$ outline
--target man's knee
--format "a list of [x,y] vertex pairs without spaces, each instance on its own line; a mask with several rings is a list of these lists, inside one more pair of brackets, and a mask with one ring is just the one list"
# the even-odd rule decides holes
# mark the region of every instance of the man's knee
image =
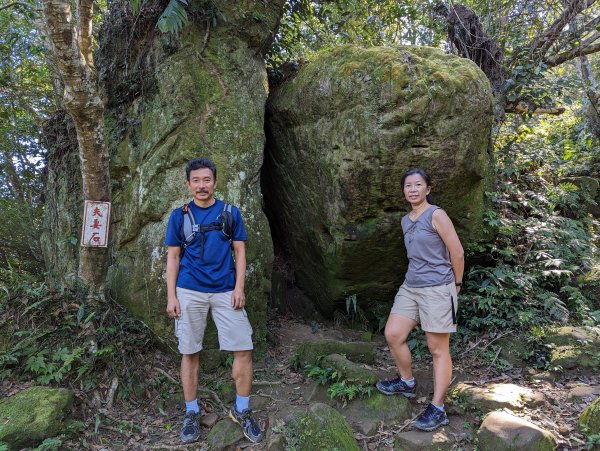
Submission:
[[234,354],[234,362],[238,363],[239,364],[247,364],[252,362],[252,350],[248,350],[246,351],[235,351]]

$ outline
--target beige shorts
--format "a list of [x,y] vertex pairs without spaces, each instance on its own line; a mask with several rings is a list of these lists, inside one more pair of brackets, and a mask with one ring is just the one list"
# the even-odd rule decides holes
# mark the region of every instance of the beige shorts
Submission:
[[456,332],[456,316],[458,309],[458,300],[455,283],[451,283],[438,286],[415,288],[406,286],[404,283],[396,294],[391,313],[396,314],[413,319],[421,324],[421,328],[426,332],[445,333]]
[[179,341],[179,350],[181,354],[194,354],[202,350],[203,339],[209,310],[217,328],[220,349],[224,351],[244,351],[253,349],[252,336],[253,331],[248,319],[245,309],[235,310],[231,305],[232,291],[219,293],[205,293],[177,287],[176,292],[180,304],[181,314],[180,318],[175,320],[175,334]]

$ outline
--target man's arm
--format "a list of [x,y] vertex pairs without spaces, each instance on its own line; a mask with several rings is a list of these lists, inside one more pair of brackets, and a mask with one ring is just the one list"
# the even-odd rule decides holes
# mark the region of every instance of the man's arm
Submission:
[[181,248],[178,246],[168,246],[167,263],[166,273],[167,279],[167,291],[168,299],[166,311],[169,316],[175,318],[180,318],[180,304],[177,297],[176,291],[176,287],[180,263],[181,253]]
[[235,288],[232,295],[231,304],[234,309],[242,309],[245,305],[245,296],[244,291],[246,267],[246,260],[245,241],[233,241],[233,247],[235,260],[236,278]]

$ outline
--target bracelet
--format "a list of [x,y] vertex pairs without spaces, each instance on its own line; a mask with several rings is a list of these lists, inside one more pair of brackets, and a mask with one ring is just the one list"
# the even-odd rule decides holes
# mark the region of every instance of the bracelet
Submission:
[[462,288],[463,284],[462,280],[461,282],[455,282],[455,286],[460,287]]

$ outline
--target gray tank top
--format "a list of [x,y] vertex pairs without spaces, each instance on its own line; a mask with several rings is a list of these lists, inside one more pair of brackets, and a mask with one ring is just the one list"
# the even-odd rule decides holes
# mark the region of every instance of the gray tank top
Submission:
[[409,261],[408,270],[405,277],[405,284],[412,288],[445,285],[455,280],[451,265],[449,251],[432,224],[432,214],[441,207],[433,205],[426,210],[413,222],[407,214],[403,217],[401,223],[404,235],[404,241]]

